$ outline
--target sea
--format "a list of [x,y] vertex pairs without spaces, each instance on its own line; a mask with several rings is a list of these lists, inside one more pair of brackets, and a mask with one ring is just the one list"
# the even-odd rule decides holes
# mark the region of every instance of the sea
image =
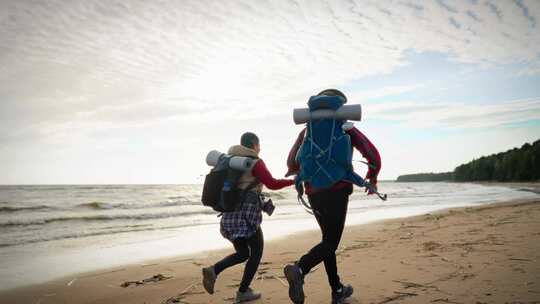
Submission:
[[[59,278],[74,279],[81,273],[131,264],[144,264],[153,259],[169,257],[203,254],[212,249],[233,248],[219,233],[219,219],[212,209],[202,206],[200,200],[202,185],[10,185],[0,187],[0,290],[39,283]],[[474,206],[517,199],[534,199],[540,196],[527,188],[461,183],[415,183],[379,182],[379,190],[388,195],[388,201],[382,201],[373,195],[368,196],[358,188],[350,199],[347,225],[356,225],[381,220],[419,215],[453,207]],[[276,207],[273,216],[265,215],[262,226],[266,240],[283,238],[297,232],[318,229],[315,220],[297,201],[295,191],[291,188],[266,193],[273,201]]]

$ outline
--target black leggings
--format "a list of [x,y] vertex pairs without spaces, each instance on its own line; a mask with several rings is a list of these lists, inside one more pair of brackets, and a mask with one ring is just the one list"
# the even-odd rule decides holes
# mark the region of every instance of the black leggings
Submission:
[[313,194],[308,196],[310,204],[314,210],[314,214],[322,233],[322,241],[311,249],[308,253],[301,257],[298,263],[304,275],[308,274],[311,269],[324,260],[324,263],[329,283],[333,291],[336,291],[342,287],[337,271],[337,267],[335,251],[337,250],[343,231],[347,212],[348,198],[352,191],[348,186],[347,188],[336,191],[326,191]]
[[247,262],[239,289],[240,292],[245,292],[248,288],[257,270],[261,260],[264,246],[264,240],[261,228],[259,227],[255,233],[255,234],[248,238],[239,238],[233,241],[233,244],[236,252],[224,258],[215,264],[214,269],[217,276],[220,273],[225,269],[244,262],[247,260]]

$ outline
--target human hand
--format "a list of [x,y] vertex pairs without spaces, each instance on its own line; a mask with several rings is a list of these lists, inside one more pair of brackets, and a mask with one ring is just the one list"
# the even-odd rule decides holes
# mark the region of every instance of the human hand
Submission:
[[288,170],[286,174],[285,173],[284,177],[287,177],[298,174],[298,168],[294,167],[290,167],[292,168],[288,168]]
[[369,196],[370,195],[374,193],[374,191],[377,191],[377,179],[376,177],[372,177],[368,178],[366,176],[366,180],[370,185],[372,187],[367,187],[365,188],[365,192],[367,192]]
[[342,129],[345,132],[350,130],[354,128],[354,123],[353,123],[349,121],[348,121],[344,123],[343,122]]

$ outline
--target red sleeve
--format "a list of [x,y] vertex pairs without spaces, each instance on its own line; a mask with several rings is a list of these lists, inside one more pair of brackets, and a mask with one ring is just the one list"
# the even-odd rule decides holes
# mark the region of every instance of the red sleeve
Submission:
[[263,160],[260,158],[252,169],[252,175],[258,179],[261,182],[268,188],[272,190],[277,190],[294,184],[294,180],[282,179],[274,179],[270,172],[268,170]]
[[289,176],[297,173],[299,169],[299,165],[296,161],[296,155],[304,139],[306,129],[303,129],[299,134],[293,146],[292,146],[287,159],[287,164],[288,170],[285,176]]
[[351,136],[351,140],[352,144],[362,155],[366,159],[369,164],[369,168],[367,173],[366,178],[376,178],[381,168],[381,160],[379,152],[376,148],[365,135],[355,128],[350,129],[346,132]]

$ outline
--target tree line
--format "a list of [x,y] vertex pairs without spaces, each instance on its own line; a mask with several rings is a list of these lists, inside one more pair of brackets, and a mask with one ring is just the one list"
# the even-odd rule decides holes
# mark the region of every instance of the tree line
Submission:
[[515,148],[508,151],[481,157],[456,167],[453,172],[437,173],[424,173],[404,175],[398,177],[397,181],[409,182],[410,181],[456,181],[460,182],[477,181],[497,181],[501,182],[524,181],[535,181],[540,180],[540,139],[531,144],[526,143],[520,148]]
[[442,173],[422,173],[414,174],[400,175],[397,179],[396,181],[401,182],[416,182],[431,181],[435,182],[440,181],[452,181],[453,179],[453,172],[446,172]]

